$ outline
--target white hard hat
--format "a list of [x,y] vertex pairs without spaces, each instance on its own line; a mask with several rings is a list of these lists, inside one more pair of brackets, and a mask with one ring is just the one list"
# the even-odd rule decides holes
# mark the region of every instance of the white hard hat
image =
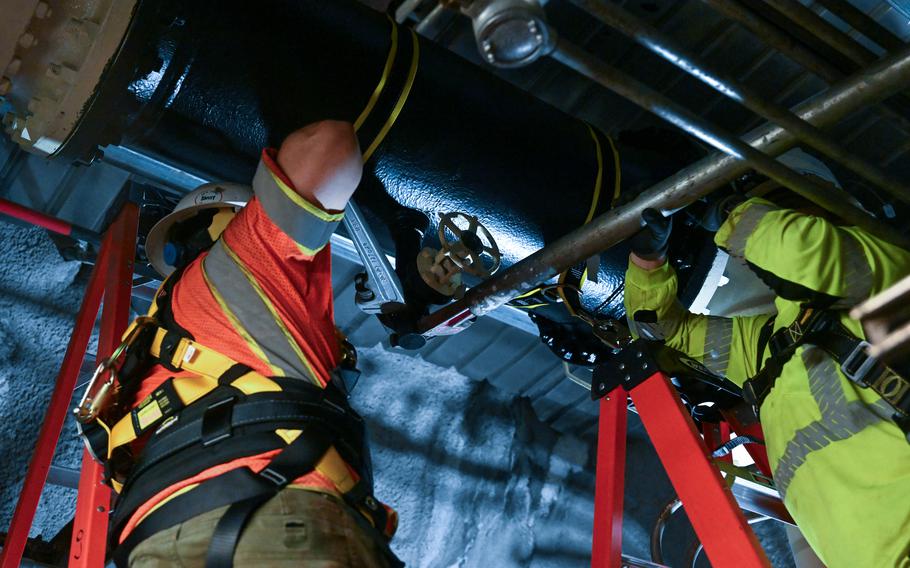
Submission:
[[840,193],[840,197],[845,199],[852,205],[869,215],[875,217],[857,198],[845,190],[834,174],[826,164],[817,158],[809,154],[797,146],[777,157],[778,161],[788,166],[789,168],[802,175],[813,175],[823,180],[831,183]]
[[[230,208],[236,211],[243,207],[253,196],[252,190],[249,186],[233,183],[218,182],[204,184],[183,197],[172,212],[158,221],[151,229],[146,240],[145,247],[147,256],[153,267],[163,276],[167,276],[177,268],[165,258],[165,248],[169,240],[169,233],[174,225],[193,217],[201,211],[216,208]],[[212,235],[213,239],[218,235]]]

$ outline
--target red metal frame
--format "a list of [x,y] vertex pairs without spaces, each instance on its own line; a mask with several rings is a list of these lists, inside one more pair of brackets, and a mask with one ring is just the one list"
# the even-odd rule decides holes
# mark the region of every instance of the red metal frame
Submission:
[[[99,355],[112,352],[127,326],[139,207],[129,202],[105,235],[85,293],[41,429],[0,558],[0,568],[15,568],[19,566],[52,460],[55,448],[70,408],[71,399],[103,295],[105,302],[101,322],[101,335],[99,339]],[[79,566],[99,568],[104,566],[110,493],[101,483],[101,468],[90,457],[84,455],[69,566]]]
[[601,399],[599,420],[595,496],[594,533],[592,547],[592,568],[617,568],[621,566],[622,527],[626,442],[627,410],[626,393],[619,388],[610,395]]
[[[723,421],[717,424],[714,424],[706,422],[702,424],[702,434],[705,444],[709,450],[712,448],[718,448],[725,443],[730,440],[731,429],[729,423]],[[732,453],[718,459],[725,461],[733,464]]]
[[[734,413],[725,413],[725,418],[737,435],[747,435],[764,441],[764,435],[760,423],[756,422],[751,424],[745,425],[738,420]],[[751,456],[759,470],[766,476],[771,477],[772,475],[769,460],[765,446],[754,444],[746,444],[744,447]]]
[[[735,566],[739,568],[770,567],[769,562],[728,487],[715,466],[710,461],[708,450],[681,402],[667,375],[658,371],[629,392],[647,432],[700,540],[711,563],[716,566]],[[622,493],[625,456],[625,391],[617,388],[608,399],[602,400],[598,444],[597,485],[595,495],[595,528],[592,561],[592,568],[621,568],[621,527]]]
[[12,201],[0,198],[0,214],[40,227],[59,234],[89,241],[97,244],[100,240],[97,234],[62,220],[28,208]]

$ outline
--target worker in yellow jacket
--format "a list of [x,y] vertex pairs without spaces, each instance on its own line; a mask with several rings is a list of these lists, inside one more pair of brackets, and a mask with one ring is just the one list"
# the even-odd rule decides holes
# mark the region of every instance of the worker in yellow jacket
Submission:
[[[728,318],[691,314],[677,301],[677,276],[665,259],[672,221],[651,208],[642,215],[646,227],[634,238],[625,287],[625,305],[634,334],[664,340],[666,344],[702,361],[707,367],[741,385],[771,363],[778,363],[777,377],[764,385],[770,390],[757,399],[774,479],[788,509],[819,558],[830,567],[910,567],[910,443],[895,421],[895,408],[871,389],[848,380],[835,357],[813,343],[793,343],[802,322],[814,313],[824,313],[844,335],[864,339],[862,327],[848,316],[849,308],[910,274],[910,253],[855,227],[842,225],[824,211],[781,187],[764,199],[715,202],[715,215],[721,219],[714,242],[734,259],[745,262],[776,294],[776,314]],[[774,339],[790,340],[790,357],[772,358]]]

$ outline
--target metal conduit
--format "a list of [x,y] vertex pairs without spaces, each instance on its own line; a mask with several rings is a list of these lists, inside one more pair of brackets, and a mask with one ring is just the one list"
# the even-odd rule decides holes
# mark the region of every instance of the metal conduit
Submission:
[[860,33],[887,51],[897,51],[906,45],[901,39],[864,12],[855,7],[846,0],[817,0],[817,2],[835,16],[848,24]]
[[836,66],[826,61],[771,23],[738,1],[722,0],[702,0],[723,16],[740,24],[757,36],[764,42],[808,70],[829,82],[839,79],[843,74]]
[[[795,39],[736,0],[702,0],[722,15],[740,24],[758,37],[765,43],[830,84],[842,79],[845,75],[841,70],[812,51]],[[893,108],[886,102],[882,102],[881,110],[887,113],[889,117],[898,121],[902,130],[910,135],[910,121],[899,111]]]
[[656,115],[709,145],[747,163],[758,171],[847,221],[893,243],[910,248],[910,239],[891,227],[878,221],[847,201],[838,197],[827,187],[806,176],[800,175],[781,163],[699,116],[639,81],[608,65],[586,51],[560,38],[551,55],[554,59],[631,101],[647,109]]
[[844,56],[857,65],[865,65],[877,59],[876,55],[871,52],[807,7],[795,0],[764,0],[764,2],[796,24],[810,33],[822,42]]
[[814,148],[885,190],[897,199],[910,204],[910,187],[882,169],[854,154],[833,140],[816,127],[802,120],[785,107],[765,100],[752,89],[713,69],[664,33],[613,4],[599,0],[571,0],[578,6],[603,23],[620,31],[647,49],[731,99],[739,103],[768,121],[777,123],[789,131],[801,141]]
[[[469,291],[463,299],[447,306],[420,320],[419,331],[425,332],[448,322],[486,314],[580,261],[609,248],[632,235],[640,229],[641,212],[648,207],[669,210],[678,209],[709,193],[749,168],[744,162],[725,154],[715,153],[646,190],[633,202],[613,209],[597,217],[589,223],[571,232]],[[836,122],[855,109],[888,97],[910,84],[910,47],[873,65],[795,109],[800,117],[818,126],[823,126]],[[775,125],[766,125],[746,135],[746,142],[774,156],[791,148],[795,141],[792,135]]]

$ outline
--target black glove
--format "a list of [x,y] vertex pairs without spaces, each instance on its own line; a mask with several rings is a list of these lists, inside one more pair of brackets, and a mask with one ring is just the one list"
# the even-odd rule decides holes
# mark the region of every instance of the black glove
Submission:
[[630,242],[632,251],[638,257],[647,260],[656,260],[666,255],[669,243],[669,239],[672,229],[672,217],[664,217],[657,209],[650,208],[643,210],[642,217],[645,226],[631,238]]
[[716,198],[709,196],[707,202],[707,207],[699,221],[699,225],[708,231],[712,232],[716,232],[725,221],[732,210],[745,201],[745,197],[738,193],[727,194]]

